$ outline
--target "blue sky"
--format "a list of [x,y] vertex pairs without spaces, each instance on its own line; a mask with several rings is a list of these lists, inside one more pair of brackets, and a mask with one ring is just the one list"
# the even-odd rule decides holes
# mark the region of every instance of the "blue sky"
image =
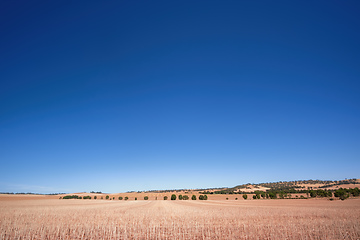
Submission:
[[0,192],[69,192],[88,191],[119,192],[137,190],[188,188],[229,187],[244,183],[310,179],[330,179],[359,178],[360,161],[360,22],[358,1],[194,1],[15,1],[1,1],[0,6],[0,158],[1,167]]

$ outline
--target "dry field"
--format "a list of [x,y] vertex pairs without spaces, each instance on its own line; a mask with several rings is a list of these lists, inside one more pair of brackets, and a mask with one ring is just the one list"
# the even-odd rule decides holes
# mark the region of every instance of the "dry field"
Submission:
[[21,198],[1,197],[0,202],[0,239],[360,239],[360,199],[349,199],[345,201],[333,201],[317,199],[301,200],[296,200],[218,201],[214,200],[202,201],[169,201],[160,200],[138,201],[75,200]]

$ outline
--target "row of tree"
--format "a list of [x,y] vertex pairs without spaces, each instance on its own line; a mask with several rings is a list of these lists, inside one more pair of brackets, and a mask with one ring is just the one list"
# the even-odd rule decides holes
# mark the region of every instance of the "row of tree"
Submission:
[[[68,196],[60,197],[60,199],[92,199],[92,197],[90,196],[86,196],[70,195],[66,195]],[[189,200],[189,196],[187,195],[179,195],[178,198],[180,200]],[[200,200],[206,200],[208,199],[207,195],[199,195],[198,199]],[[109,194],[105,196],[106,200],[113,200],[116,198],[114,197],[110,198]],[[128,200],[129,198],[127,196],[123,198],[122,196],[118,197],[118,200]],[[176,200],[177,198],[178,197],[174,194],[171,195],[171,200]],[[196,200],[197,199],[196,195],[192,195],[191,199],[194,200]],[[144,200],[148,200],[149,199],[148,196],[144,196]],[[164,200],[166,200],[169,198],[166,196],[164,196]],[[94,199],[97,199],[97,196],[94,196]],[[137,196],[133,199],[137,200]],[[103,199],[102,195],[101,198],[102,199]],[[157,201],[157,196],[156,199]]]

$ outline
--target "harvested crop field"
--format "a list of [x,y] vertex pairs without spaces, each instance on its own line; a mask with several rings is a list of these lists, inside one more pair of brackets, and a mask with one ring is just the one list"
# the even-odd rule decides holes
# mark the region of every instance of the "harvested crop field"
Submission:
[[0,239],[360,239],[360,199],[349,199],[345,201],[334,201],[314,199],[304,200],[286,200],[210,201],[169,201],[160,200],[154,201],[128,201],[40,199],[19,199],[10,198],[0,200]]

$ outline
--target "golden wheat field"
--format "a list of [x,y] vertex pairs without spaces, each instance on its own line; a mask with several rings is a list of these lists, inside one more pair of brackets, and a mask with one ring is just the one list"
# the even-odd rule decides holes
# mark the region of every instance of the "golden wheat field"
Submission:
[[206,201],[178,201],[162,200],[136,201],[82,200],[38,199],[26,198],[3,198],[0,202],[0,239],[360,239],[360,199],[349,199],[345,201],[334,201],[314,199],[304,200],[259,200],[237,201],[233,200],[223,201],[210,200]]

